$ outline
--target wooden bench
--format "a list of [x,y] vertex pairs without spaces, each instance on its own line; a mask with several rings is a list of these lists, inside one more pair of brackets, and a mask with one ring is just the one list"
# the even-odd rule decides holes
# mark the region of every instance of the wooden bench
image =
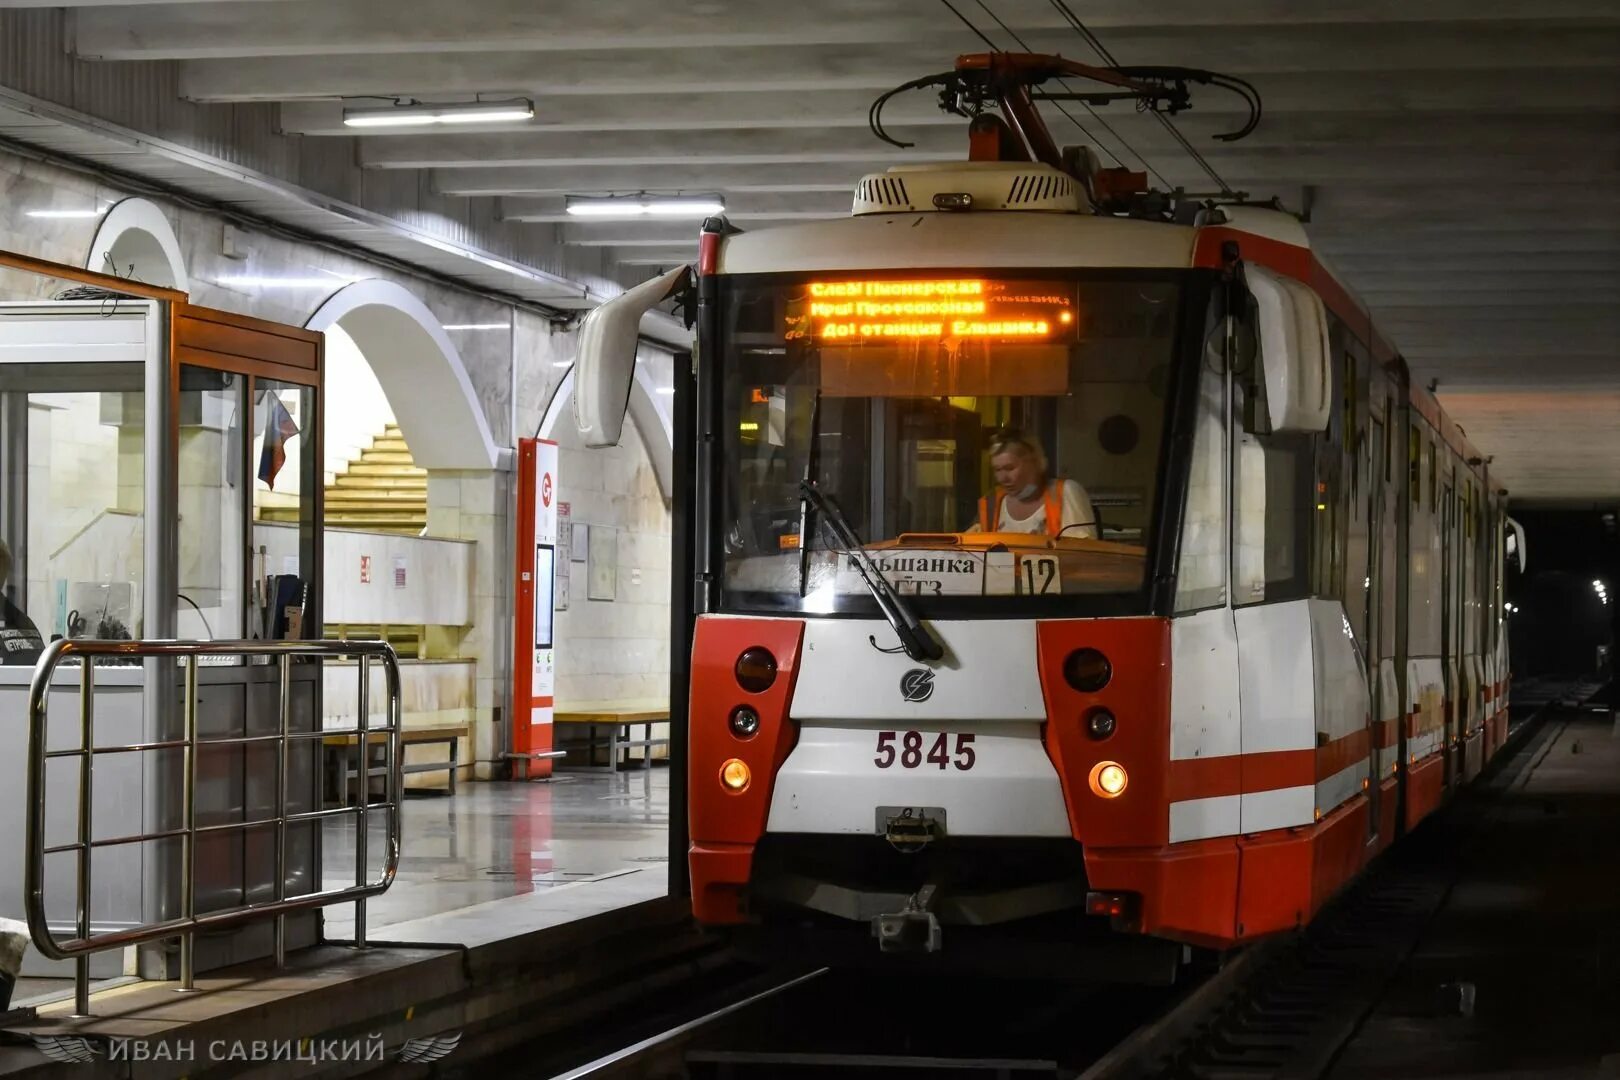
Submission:
[[[669,745],[669,738],[653,738],[652,728],[654,724],[668,722],[670,718],[668,704],[652,702],[607,702],[596,705],[554,709],[553,720],[555,725],[577,725],[586,727],[586,740],[583,746],[587,754],[587,768],[603,768],[611,772],[617,770],[621,751],[633,748],[643,748],[643,769],[651,769],[653,748]],[[596,748],[607,747],[608,755],[605,767],[596,765]],[[630,729],[635,726],[643,727],[644,738],[636,739],[630,738]],[[606,728],[606,737],[597,735],[598,728]]]
[[[448,751],[447,761],[402,763],[402,773],[448,772],[447,795],[455,795],[459,752],[459,740],[469,735],[470,728],[466,724],[407,728],[401,732],[402,754],[411,746],[447,745]],[[350,781],[359,777],[360,771],[355,761],[360,733],[352,730],[328,733],[321,741],[330,761],[336,759],[330,773],[336,777],[335,788],[343,806],[350,805]],[[368,732],[366,736],[367,750],[383,754],[387,739],[386,732]],[[382,761],[368,762],[367,778],[384,775],[386,766]]]

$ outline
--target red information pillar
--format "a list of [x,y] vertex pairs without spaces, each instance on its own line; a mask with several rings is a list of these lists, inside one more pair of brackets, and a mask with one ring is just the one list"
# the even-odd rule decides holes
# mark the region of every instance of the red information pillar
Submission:
[[554,665],[554,600],[557,541],[557,444],[551,440],[521,439],[518,448],[517,502],[516,587],[514,631],[512,746],[515,779],[539,779],[551,776],[551,759],[531,756],[553,749]]

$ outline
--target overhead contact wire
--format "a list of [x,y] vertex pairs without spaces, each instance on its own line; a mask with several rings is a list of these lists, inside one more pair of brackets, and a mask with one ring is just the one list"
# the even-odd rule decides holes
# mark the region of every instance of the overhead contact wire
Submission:
[[[1149,110],[1158,121],[1187,152],[1195,162],[1218,186],[1223,194],[1233,195],[1232,188],[1179,130],[1168,116],[1156,110]],[[1109,67],[1118,67],[1117,62],[1098,37],[1084,25],[1064,0],[1048,0],[1054,7]]]
[[[1149,172],[1168,188],[1169,183],[1112,125],[1089,104],[1082,101],[1081,106],[1131,154],[1145,170]],[[1054,101],[1053,105],[1077,128],[1122,167],[1128,167],[1122,157],[1093,134],[1063,107],[1063,103]],[[982,0],[975,0],[988,16],[1026,52],[1032,51],[1026,42]],[[1065,79],[1057,79],[1058,83],[1068,93],[1074,92]]]
[[[988,47],[995,52],[1005,51],[960,11],[948,0],[940,1]],[[1124,166],[1118,155],[1058,104],[1059,111],[1091,141],[1099,146],[1117,163]],[[977,0],[980,6],[1018,42],[1020,46],[1024,47],[1018,36],[1011,31],[983,4],[982,0]]]
[[941,0],[941,3],[988,47],[993,51],[998,52],[1004,51],[970,20],[955,7],[950,0]]

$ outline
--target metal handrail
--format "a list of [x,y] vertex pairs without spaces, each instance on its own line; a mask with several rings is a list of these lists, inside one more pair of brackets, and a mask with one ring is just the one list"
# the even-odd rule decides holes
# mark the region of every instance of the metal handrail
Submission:
[[[276,966],[285,963],[285,916],[290,913],[351,901],[355,903],[355,946],[366,946],[366,899],[386,891],[396,876],[400,856],[402,735],[401,676],[396,652],[385,642],[336,640],[308,641],[116,641],[62,639],[50,644],[37,664],[30,684],[25,883],[26,916],[35,948],[50,960],[75,960],[75,1012],[89,1014],[89,956],[94,953],[179,936],[181,941],[181,990],[194,989],[193,938],[198,931],[226,928],[274,917]],[[287,813],[288,750],[293,741],[332,737],[332,730],[291,731],[291,663],[294,658],[359,657],[358,728],[352,733],[360,742],[362,783],[356,806]],[[184,738],[97,747],[93,731],[94,662],[97,657],[175,658],[184,662]],[[95,849],[178,837],[183,839],[179,918],[96,934],[90,933],[91,855]],[[94,761],[98,755],[183,749],[182,828],[92,839]],[[276,735],[198,738],[198,658],[202,656],[276,656],[279,676],[279,727]],[[277,748],[277,787],[274,817],[198,827],[195,798],[198,747],[274,743]],[[276,875],[274,900],[201,914],[195,912],[195,857],[198,836],[269,827],[276,828]],[[344,816],[356,817],[355,885],[286,898],[287,825]],[[45,846],[45,762],[66,757],[80,759],[77,842]],[[47,750],[47,706],[55,672],[65,660],[80,660],[80,744],[77,749]],[[77,851],[76,937],[59,941],[46,919],[44,891],[45,855]],[[367,880],[367,856],[370,737],[374,733],[387,735],[385,776],[386,850],[380,877]],[[370,660],[383,661],[386,690],[386,724],[369,724]]]

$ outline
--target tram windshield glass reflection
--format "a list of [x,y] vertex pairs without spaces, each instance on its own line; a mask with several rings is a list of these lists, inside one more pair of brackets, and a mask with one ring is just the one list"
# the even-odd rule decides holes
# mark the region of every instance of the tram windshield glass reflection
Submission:
[[[1136,597],[1145,590],[1181,287],[1169,276],[1112,279],[1064,277],[811,278],[772,276],[726,278],[722,302],[724,501],[720,522],[728,599],[746,608],[864,611],[870,598],[828,530],[814,526],[801,536],[801,481],[808,478],[836,499],[863,542],[902,591],[914,593],[922,605],[1056,604],[1060,595]],[[1009,443],[1030,460],[1013,489],[1005,487]],[[1017,492],[1036,510],[1017,520],[1004,505]]]

